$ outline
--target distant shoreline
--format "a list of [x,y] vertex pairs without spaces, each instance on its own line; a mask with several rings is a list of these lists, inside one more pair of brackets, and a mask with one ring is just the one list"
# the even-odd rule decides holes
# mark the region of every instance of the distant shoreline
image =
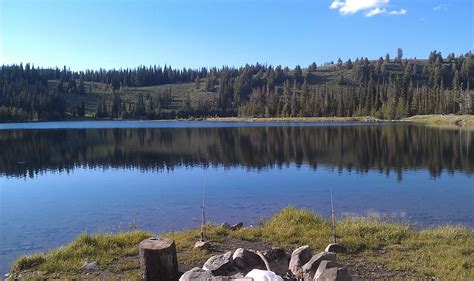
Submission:
[[458,115],[450,114],[448,115],[417,115],[398,120],[391,120],[379,119],[371,116],[351,117],[272,117],[268,118],[262,117],[217,117],[199,118],[177,119],[152,119],[148,120],[138,119],[105,119],[85,118],[58,120],[14,121],[0,121],[0,124],[15,123],[58,122],[96,121],[118,121],[141,122],[181,122],[185,121],[220,122],[224,122],[235,123],[239,122],[244,123],[349,123],[353,122],[362,123],[391,123],[395,122],[402,123],[413,123],[439,127],[452,128],[461,128],[474,129],[474,115]]
[[40,120],[18,121],[0,121],[0,124],[13,123],[28,123],[51,122],[68,122],[91,121],[117,121],[140,122],[184,122],[188,121],[211,122],[230,122],[253,123],[326,123],[343,123],[358,122],[362,123],[371,122],[398,122],[401,120],[387,120],[379,119],[369,116],[365,116],[363,117],[273,117],[269,118],[261,117],[201,117],[177,119],[107,119],[85,118],[54,120]]
[[259,122],[276,122],[287,122],[310,123],[335,122],[392,122],[389,120],[385,120],[379,119],[369,116],[362,117],[272,117],[268,118],[262,117],[217,117],[205,118],[201,121],[224,122],[246,122],[250,123]]

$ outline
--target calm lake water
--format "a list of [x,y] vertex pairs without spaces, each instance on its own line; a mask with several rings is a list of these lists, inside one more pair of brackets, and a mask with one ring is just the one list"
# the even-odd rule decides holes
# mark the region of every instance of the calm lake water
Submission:
[[82,232],[113,232],[127,229],[130,223],[153,232],[180,230],[198,226],[204,182],[208,218],[212,222],[255,224],[286,206],[292,205],[310,209],[325,216],[330,216],[330,189],[333,189],[337,216],[368,216],[410,222],[420,227],[450,223],[474,227],[474,133],[460,130],[449,130],[402,124],[220,123],[194,122],[67,122],[0,124],[0,273],[6,273],[11,263],[18,255],[37,252],[67,244]]

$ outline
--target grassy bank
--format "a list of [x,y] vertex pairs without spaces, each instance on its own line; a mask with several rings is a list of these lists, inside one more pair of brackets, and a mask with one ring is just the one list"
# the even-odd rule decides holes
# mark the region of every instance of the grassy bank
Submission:
[[452,128],[459,128],[474,129],[474,115],[455,115],[451,114],[449,115],[418,115],[406,118],[401,121],[404,121],[423,124],[430,126],[434,126]]
[[[340,117],[272,117],[268,118],[260,117],[220,117],[198,118],[192,118],[158,119],[143,120],[139,119],[122,119],[118,118],[114,119],[95,119],[91,114],[83,118],[75,117],[69,117],[64,120],[35,120],[44,122],[53,121],[112,121],[193,121],[226,122],[236,122],[253,123],[257,122],[282,123],[288,122],[311,123],[330,123],[365,122],[392,122],[393,120],[378,119],[372,116]],[[474,115],[417,115],[394,121],[416,123],[431,126],[451,128],[457,128],[474,129]],[[18,121],[19,123],[26,122],[36,122],[34,121]]]
[[[347,254],[341,254],[339,259],[344,262],[362,277],[367,278],[402,277],[435,277],[443,279],[472,279],[474,275],[474,233],[472,229],[461,226],[445,226],[416,231],[412,230],[409,225],[362,218],[344,218],[337,223],[339,241],[348,248]],[[49,277],[84,277],[81,268],[85,261],[97,261],[100,269],[86,276],[102,276],[126,278],[139,278],[138,249],[138,242],[152,234],[139,231],[118,234],[82,234],[69,245],[40,254],[18,258],[12,266],[13,275]],[[331,240],[331,226],[330,221],[306,210],[294,208],[285,208],[261,226],[233,231],[209,225],[207,229],[208,236],[215,247],[215,251],[222,251],[239,247],[248,247],[264,249],[273,246],[280,246],[290,251],[300,245],[309,244],[317,251],[322,250]],[[181,271],[196,265],[200,265],[214,253],[192,250],[193,245],[199,236],[199,229],[161,235],[175,240],[178,248],[178,258]]]

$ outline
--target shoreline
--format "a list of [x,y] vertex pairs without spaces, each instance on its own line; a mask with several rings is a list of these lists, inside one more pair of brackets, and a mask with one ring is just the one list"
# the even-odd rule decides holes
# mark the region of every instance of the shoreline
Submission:
[[108,121],[147,122],[184,122],[188,121],[205,122],[217,122],[240,123],[401,123],[420,124],[441,127],[445,126],[455,128],[474,128],[474,115],[456,115],[452,114],[446,115],[439,114],[437,115],[417,115],[397,120],[390,120],[380,119],[370,116],[344,117],[263,117],[217,117],[177,119],[101,119],[89,118],[77,119],[22,121],[7,121],[9,122],[0,121],[0,124],[46,123],[59,122],[73,122],[93,121],[95,122]]
[[364,116],[362,117],[272,117],[268,118],[262,117],[217,117],[205,118],[201,121],[218,122],[232,122],[255,123],[349,123],[353,122],[366,123],[378,122],[385,123],[385,122],[390,123],[397,120],[385,120],[379,119],[369,116]]
[[143,122],[184,122],[188,121],[207,122],[230,122],[253,123],[322,123],[326,122],[328,123],[359,122],[363,123],[368,122],[398,122],[401,120],[387,120],[379,119],[369,116],[364,116],[362,117],[273,117],[269,118],[261,117],[196,117],[176,119],[99,119],[91,118],[75,119],[53,120],[40,120],[18,121],[10,121],[6,122],[0,121],[0,124],[33,123],[69,122],[99,121],[112,121]]
[[[338,242],[348,248],[347,253],[338,255],[338,259],[349,266],[350,273],[362,279],[386,279],[396,278],[400,279],[441,278],[467,279],[474,274],[474,268],[471,262],[474,255],[474,230],[468,227],[448,225],[429,228],[422,230],[414,230],[409,224],[364,218],[342,218],[337,221],[337,232]],[[202,265],[210,256],[241,247],[263,251],[272,247],[280,247],[290,253],[297,247],[308,244],[317,252],[322,250],[332,239],[331,220],[304,209],[289,207],[284,209],[262,224],[254,227],[244,227],[238,230],[232,230],[222,225],[206,225],[206,236],[213,246],[209,251],[193,249],[194,243],[200,238],[200,228],[157,235],[172,239],[176,242],[180,272],[186,271],[193,267]],[[138,256],[138,243],[154,234],[136,230],[128,232],[113,234],[82,234],[68,245],[44,253],[20,257],[13,263],[11,277],[60,278],[92,279],[97,278],[139,279],[140,271]],[[84,271],[83,264],[95,262],[99,265],[93,270]],[[439,252],[445,253],[441,258]]]

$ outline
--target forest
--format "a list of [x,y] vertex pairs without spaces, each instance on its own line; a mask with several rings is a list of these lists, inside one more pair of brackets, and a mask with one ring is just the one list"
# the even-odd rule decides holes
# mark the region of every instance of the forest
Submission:
[[398,49],[394,59],[388,54],[375,60],[362,57],[353,60],[330,62],[319,65],[313,63],[306,67],[297,66],[292,69],[287,67],[256,64],[236,68],[224,66],[220,68],[178,69],[167,66],[142,66],[131,69],[123,69],[74,71],[67,68],[40,68],[30,64],[4,65],[0,67],[0,122],[21,121],[84,119],[164,119],[238,116],[245,117],[280,117],[373,116],[377,118],[393,120],[415,115],[432,114],[473,114],[474,91],[469,87],[474,81],[474,54],[470,52],[457,56],[451,53],[444,58],[440,52],[431,51],[427,59],[408,59],[403,57],[403,49]]

